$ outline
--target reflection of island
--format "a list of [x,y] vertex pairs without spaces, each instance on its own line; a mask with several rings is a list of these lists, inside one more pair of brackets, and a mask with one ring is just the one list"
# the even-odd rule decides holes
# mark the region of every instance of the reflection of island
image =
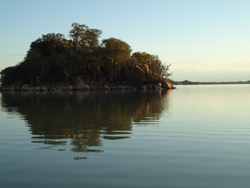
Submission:
[[2,105],[4,110],[9,113],[19,113],[23,119],[26,120],[32,135],[33,143],[41,143],[46,144],[46,148],[57,147],[59,151],[70,150],[76,152],[103,152],[99,149],[103,144],[103,139],[115,140],[120,139],[130,138],[133,122],[154,121],[159,120],[160,113],[167,107],[167,101],[166,91],[143,92],[133,91],[129,92],[83,92],[61,93],[12,93],[2,93]]

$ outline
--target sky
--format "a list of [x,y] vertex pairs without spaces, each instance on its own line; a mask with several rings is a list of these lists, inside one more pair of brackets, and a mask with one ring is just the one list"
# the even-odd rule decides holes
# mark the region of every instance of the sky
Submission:
[[250,0],[0,0],[0,70],[9,66],[13,66],[21,62],[29,49],[31,43],[40,37],[44,34],[51,33],[63,33],[67,38],[71,28],[71,24],[75,22],[88,25],[90,28],[102,30],[101,40],[113,37],[127,42],[131,47],[134,52],[146,52],[154,55],[158,55],[161,61],[166,65],[171,64],[170,70],[172,73],[171,79],[178,81],[186,80],[195,81],[245,81],[250,80]]

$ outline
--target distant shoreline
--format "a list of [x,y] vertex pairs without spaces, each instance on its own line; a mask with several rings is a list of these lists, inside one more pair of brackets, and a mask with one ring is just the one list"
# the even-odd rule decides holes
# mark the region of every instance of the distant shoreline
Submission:
[[235,84],[250,84],[250,79],[249,81],[245,81],[229,82],[194,82],[186,80],[184,81],[173,81],[171,82],[175,85],[218,85],[222,84],[224,85],[233,84],[237,85]]

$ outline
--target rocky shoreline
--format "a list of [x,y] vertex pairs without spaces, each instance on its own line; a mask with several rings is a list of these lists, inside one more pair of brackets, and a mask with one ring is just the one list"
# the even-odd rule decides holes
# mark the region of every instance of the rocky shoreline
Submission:
[[129,85],[117,85],[111,84],[105,83],[107,84],[101,83],[103,84],[91,82],[87,82],[79,78],[78,78],[71,84],[68,82],[60,82],[55,84],[49,83],[42,84],[40,85],[36,85],[17,83],[7,86],[2,86],[0,87],[0,91],[22,91],[39,92],[46,91],[53,92],[74,91],[79,91],[100,90],[157,90],[166,89],[166,90],[173,89],[177,89],[169,82],[165,81],[154,83],[148,83],[144,85],[137,87],[127,84]]

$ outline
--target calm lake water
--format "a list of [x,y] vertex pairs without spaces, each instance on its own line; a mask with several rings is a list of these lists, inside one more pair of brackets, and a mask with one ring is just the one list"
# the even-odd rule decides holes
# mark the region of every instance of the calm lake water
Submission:
[[5,188],[19,187],[32,188],[56,187],[65,188],[71,187],[120,188],[136,187],[146,188],[150,187],[159,188],[250,188],[250,85],[202,85],[200,86],[180,86],[175,90],[167,92],[86,92],[64,93],[0,93],[0,187]]

